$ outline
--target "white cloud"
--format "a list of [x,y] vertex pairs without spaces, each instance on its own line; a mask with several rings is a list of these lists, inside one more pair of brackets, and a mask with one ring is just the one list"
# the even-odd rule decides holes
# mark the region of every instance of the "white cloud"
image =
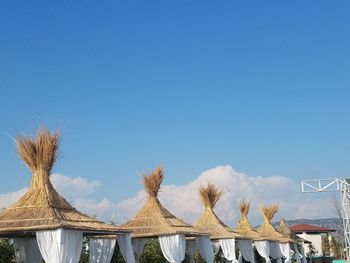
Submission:
[[[203,172],[194,180],[184,185],[164,185],[161,190],[159,197],[164,206],[173,213],[186,221],[190,223],[194,223],[201,213],[203,208],[199,200],[197,191],[200,186],[210,181],[218,185],[224,192],[224,193],[215,210],[220,218],[229,225],[234,225],[237,221],[239,217],[238,206],[240,200],[244,199],[252,201],[252,207],[249,215],[252,223],[257,225],[261,220],[258,205],[262,203],[270,204],[277,203],[280,209],[278,215],[274,218],[277,220],[282,216],[288,219],[307,218],[321,218],[332,217],[336,215],[332,208],[332,202],[330,196],[318,195],[306,195],[301,193],[299,184],[288,178],[282,176],[260,177],[261,176],[254,177],[241,173],[236,172],[231,166],[219,166]],[[101,219],[108,221],[111,220],[118,223],[122,223],[133,216],[137,210],[139,210],[145,202],[147,197],[145,193],[142,189],[132,197],[118,202],[114,202],[107,199],[97,200],[93,196],[95,190],[102,185],[97,181],[89,181],[81,177],[74,178],[58,174],[54,174],[51,179],[58,190],[61,193],[69,200],[73,200],[73,205],[78,209],[90,215],[96,215]],[[24,193],[26,189],[22,189],[17,192],[0,195],[0,207],[6,207]]]

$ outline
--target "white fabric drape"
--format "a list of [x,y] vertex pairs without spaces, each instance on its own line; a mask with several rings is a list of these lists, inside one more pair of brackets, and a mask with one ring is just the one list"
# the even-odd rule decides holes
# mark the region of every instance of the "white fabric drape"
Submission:
[[214,260],[214,252],[212,244],[209,238],[210,237],[204,236],[198,236],[200,237],[196,237],[196,244],[202,258],[208,263],[212,263]]
[[276,242],[270,241],[270,255],[272,258],[277,260],[277,263],[282,263],[282,257],[283,257],[279,244]]
[[279,244],[280,249],[282,254],[284,258],[286,258],[284,262],[287,263],[291,263],[291,251],[290,244],[288,243],[281,243],[283,244]]
[[213,241],[212,243],[214,251],[214,256],[219,252],[220,248],[220,243],[217,241]]
[[247,261],[252,262],[250,263],[255,263],[253,247],[252,241],[250,240],[238,240],[237,243],[238,247],[240,251],[238,262],[242,262],[242,256]]
[[78,231],[62,229],[53,230],[41,231],[36,232],[37,243],[42,256],[46,263],[78,263],[81,253],[83,240],[83,236],[82,232]]
[[91,238],[89,241],[89,263],[110,263],[112,257],[114,252],[116,241],[116,239],[100,238]]
[[135,256],[136,254],[136,259],[138,259],[141,255],[143,251],[146,240],[145,238],[134,238],[136,239],[132,239],[132,245]]
[[238,262],[237,257],[236,259],[235,246],[235,239],[220,239],[219,242],[223,252],[224,257],[228,260],[234,262]]
[[194,240],[187,240],[187,242],[188,254],[190,259],[190,263],[195,263],[195,258],[196,244]]
[[255,241],[255,246],[259,254],[264,258],[265,258],[266,263],[271,263],[271,261],[269,257],[270,253],[270,245],[269,241]]
[[299,252],[298,247],[296,243],[293,243],[294,258],[297,260],[297,263],[301,263],[301,257],[302,257],[300,253]]
[[162,252],[167,261],[171,262],[172,263],[179,263],[183,261],[185,257],[186,243],[185,236],[182,234],[177,234],[173,235],[159,236],[159,241]]
[[300,252],[302,256],[302,261],[303,263],[307,263],[307,261],[304,248],[302,243],[301,247]]
[[35,238],[14,238],[13,240],[13,244],[15,252],[16,260],[17,263],[40,263],[42,259],[42,258],[37,242]]
[[129,233],[125,233],[127,234],[121,234],[117,235],[117,238],[120,251],[126,263],[135,263],[135,259],[132,246],[131,239],[131,234]]

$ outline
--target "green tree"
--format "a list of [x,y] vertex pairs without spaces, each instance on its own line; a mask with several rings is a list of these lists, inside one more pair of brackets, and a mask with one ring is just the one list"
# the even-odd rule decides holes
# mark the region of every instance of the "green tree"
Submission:
[[12,244],[11,246],[8,239],[0,239],[0,263],[11,263],[14,258],[14,250]]

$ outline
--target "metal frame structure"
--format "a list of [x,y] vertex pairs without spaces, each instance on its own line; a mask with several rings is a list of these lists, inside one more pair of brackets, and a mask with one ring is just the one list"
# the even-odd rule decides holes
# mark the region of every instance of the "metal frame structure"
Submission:
[[344,244],[346,255],[346,260],[350,262],[350,188],[349,179],[330,178],[332,179],[320,179],[306,180],[301,182],[302,193],[330,192],[336,191],[340,192],[341,196],[342,216],[344,232]]

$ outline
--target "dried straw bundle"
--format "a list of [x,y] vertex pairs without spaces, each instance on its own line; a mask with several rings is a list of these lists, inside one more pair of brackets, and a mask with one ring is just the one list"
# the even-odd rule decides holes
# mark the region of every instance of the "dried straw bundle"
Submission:
[[221,197],[223,193],[223,191],[220,191],[218,187],[211,183],[208,183],[206,187],[202,186],[199,189],[199,194],[201,201],[206,208],[208,208],[213,209]]
[[188,237],[198,236],[203,234],[172,214],[164,207],[162,205],[157,197],[164,177],[164,172],[163,168],[159,166],[149,174],[142,174],[142,182],[148,195],[148,199],[146,203],[134,217],[123,226],[123,227],[132,231],[132,237],[134,238],[157,237],[163,235],[177,234],[180,233],[184,234]]
[[157,197],[159,191],[164,178],[164,171],[162,167],[160,166],[158,166],[152,171],[150,175],[146,174],[147,173],[142,174],[142,182],[144,186],[145,191],[147,192],[149,196],[156,197]]
[[40,127],[35,137],[18,137],[16,140],[17,152],[19,156],[32,171],[33,173],[39,170],[42,170],[49,173],[51,170],[57,158],[57,151],[59,147],[59,133],[57,129],[52,133],[43,127]]
[[8,208],[0,212],[0,236],[33,236],[35,231],[62,228],[75,229],[83,231],[90,234],[104,234],[122,232],[128,232],[124,229],[111,225],[106,224],[89,217],[73,208],[53,187],[49,178],[50,172],[57,158],[57,152],[59,145],[59,134],[57,130],[52,134],[42,126],[38,131],[35,137],[19,137],[16,144],[18,153],[21,158],[33,172],[32,182],[31,186],[25,194],[14,204]]
[[235,229],[236,232],[243,236],[249,237],[250,238],[255,241],[258,241],[269,240],[269,238],[262,235],[255,231],[249,222],[248,217],[248,213],[250,209],[251,203],[246,201],[241,200],[239,208],[240,212],[240,219],[238,224]]
[[194,227],[199,230],[208,233],[208,234],[212,240],[222,239],[227,238],[233,238],[250,239],[247,237],[243,237],[236,233],[221,221],[213,210],[214,207],[221,197],[223,193],[218,187],[211,183],[208,183],[207,186],[201,186],[199,189],[199,194],[201,201],[205,207],[204,211],[202,215],[195,224]]

